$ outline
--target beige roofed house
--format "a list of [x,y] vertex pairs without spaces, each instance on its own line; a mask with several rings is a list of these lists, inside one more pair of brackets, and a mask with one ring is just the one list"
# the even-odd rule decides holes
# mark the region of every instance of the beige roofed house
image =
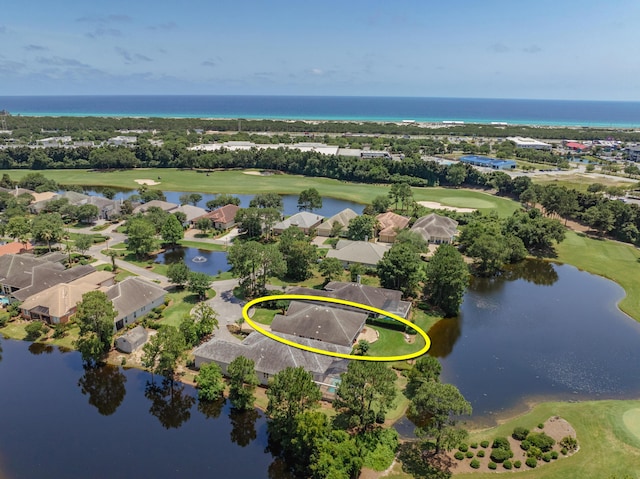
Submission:
[[377,263],[381,260],[385,252],[391,248],[391,245],[387,243],[374,243],[362,241],[353,241],[344,239],[340,239],[337,243],[335,249],[329,249],[326,258],[338,258],[343,264],[346,267],[354,263],[358,263],[372,268],[376,267]]
[[375,216],[380,228],[379,233],[379,241],[387,243],[392,243],[396,240],[397,232],[407,227],[410,219],[392,212],[387,212]]
[[284,220],[275,224],[272,231],[276,234],[281,234],[286,229],[291,226],[295,226],[301,229],[305,234],[309,234],[310,231],[320,225],[324,218],[325,217],[305,211],[295,214]]
[[161,209],[166,212],[173,212],[179,208],[178,204],[168,202],[160,200],[153,200],[136,207],[133,211],[134,214],[147,212],[150,207],[156,207]]
[[77,303],[81,301],[83,294],[96,289],[96,285],[92,284],[82,283],[71,284],[61,283],[47,289],[31,296],[24,301],[21,305],[21,312],[23,317],[27,319],[38,320],[53,324],[64,323],[68,322],[69,318],[76,312],[77,307]]
[[125,326],[136,321],[144,316],[163,303],[166,294],[166,290],[147,280],[137,277],[129,277],[110,288],[106,293],[108,298],[112,301],[113,305],[117,312],[114,328],[119,331]]
[[240,208],[239,206],[233,204],[229,204],[215,209],[207,213],[193,219],[191,223],[195,224],[199,219],[204,218],[210,219],[212,224],[215,229],[224,230],[231,228],[235,225],[235,217]]
[[336,222],[342,226],[341,235],[344,235],[346,232],[350,221],[359,215],[351,209],[347,208],[334,215],[318,226],[316,230],[318,236],[322,236],[327,237],[331,236],[333,226]]
[[450,218],[433,213],[432,213],[418,219],[411,228],[411,230],[421,235],[427,242],[434,243],[451,243],[456,235],[458,223]]

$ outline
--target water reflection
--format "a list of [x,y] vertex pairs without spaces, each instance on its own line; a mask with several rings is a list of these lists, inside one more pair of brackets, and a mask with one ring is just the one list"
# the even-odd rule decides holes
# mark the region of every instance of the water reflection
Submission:
[[195,402],[195,398],[187,394],[183,394],[185,385],[169,380],[164,379],[161,385],[151,381],[147,381],[145,389],[145,397],[152,402],[149,412],[159,420],[163,427],[167,429],[174,428],[179,428],[191,418],[191,408]]
[[536,285],[550,286],[557,282],[559,278],[553,264],[547,261],[532,259],[528,259],[513,265],[508,265],[505,270],[502,276],[503,280],[511,281],[521,279]]
[[223,397],[215,401],[207,401],[199,400],[197,407],[198,411],[202,413],[207,419],[217,419],[220,415],[224,406],[226,401]]
[[240,411],[233,408],[229,412],[229,417],[232,428],[230,435],[230,438],[232,442],[242,447],[245,447],[255,440],[257,435],[255,425],[257,420],[260,416],[259,412],[255,409],[244,411]]
[[86,368],[83,375],[78,382],[78,385],[81,389],[82,394],[90,396],[88,402],[97,409],[100,414],[104,416],[112,415],[122,403],[126,393],[125,384],[127,380],[118,367],[110,365],[105,365],[100,367]]
[[[171,264],[181,262],[185,262],[190,270],[205,273],[214,276],[222,272],[230,271],[231,266],[227,261],[227,253],[222,251],[210,251],[187,247],[179,247],[156,255],[156,262],[163,264]],[[204,258],[199,260],[194,261],[195,258]]]
[[40,343],[34,342],[29,345],[28,349],[31,354],[35,355],[46,354],[50,354],[54,351],[54,347],[50,345],[44,343]]
[[431,340],[431,347],[428,354],[434,357],[443,358],[448,356],[453,350],[454,346],[461,334],[461,325],[462,321],[461,316],[443,319],[434,324],[428,331],[428,335]]

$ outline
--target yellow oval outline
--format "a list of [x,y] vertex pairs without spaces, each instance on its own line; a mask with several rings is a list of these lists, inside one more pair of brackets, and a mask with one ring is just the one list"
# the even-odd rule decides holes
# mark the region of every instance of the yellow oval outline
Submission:
[[[274,340],[295,348],[334,357],[366,361],[383,361],[387,362],[409,360],[420,356],[426,353],[429,349],[431,345],[431,341],[427,333],[416,325],[405,319],[393,314],[371,306],[363,304],[340,299],[309,295],[286,294],[284,295],[275,295],[265,296],[252,300],[245,304],[242,310],[242,314],[245,321],[256,331]],[[312,300],[341,304],[358,308],[384,315],[400,322],[415,330],[425,341],[425,346],[420,350],[416,352],[403,355],[393,356],[363,356],[333,352],[308,346],[288,340],[263,329],[248,316],[248,310],[255,305],[267,301],[289,299]]]

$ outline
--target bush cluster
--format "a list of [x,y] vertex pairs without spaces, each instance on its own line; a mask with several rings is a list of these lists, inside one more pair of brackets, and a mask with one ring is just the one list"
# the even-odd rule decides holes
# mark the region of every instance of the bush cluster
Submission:
[[543,461],[546,462],[550,462],[552,458],[550,453],[544,453],[542,456]]
[[560,442],[561,446],[569,451],[572,451],[577,449],[578,445],[578,443],[576,439],[570,436],[565,436],[567,437],[562,438]]
[[492,448],[496,449],[497,448],[506,449],[510,449],[510,445],[508,439],[505,437],[496,437],[493,442],[492,447]]
[[525,440],[530,432],[529,429],[522,427],[517,427],[513,429],[512,437],[515,439],[521,441]]
[[494,462],[489,462],[488,467],[490,468],[488,469],[495,470],[497,468],[497,464]]
[[522,463],[520,462],[522,461],[518,460],[513,463],[513,466],[517,469],[521,468]]
[[510,470],[512,469],[512,465],[511,461],[507,460],[505,462],[504,460],[503,466],[505,469]]
[[490,442],[488,440],[484,440],[480,443],[481,447],[486,448],[489,446]]
[[504,462],[506,460],[510,459],[513,455],[512,451],[508,449],[498,448],[492,450],[490,457],[493,462],[500,463]]
[[542,452],[549,452],[555,443],[555,440],[544,433],[531,433],[527,436],[526,440],[530,442],[534,446],[538,447]]
[[475,469],[478,469],[480,466],[480,462],[476,459],[475,459],[470,462],[470,466]]
[[470,445],[471,448],[473,449],[477,449],[478,447],[478,443],[476,442],[472,442]]
[[555,460],[556,459],[558,459],[559,455],[557,451],[553,451],[549,454],[551,454],[551,458]]
[[463,453],[468,451],[468,447],[467,444],[463,443],[461,443],[458,448],[459,450],[459,451],[463,452]]
[[532,457],[529,457],[526,461],[525,463],[528,467],[533,468],[534,468],[537,466],[537,462],[536,458]]
[[459,460],[463,460],[465,456],[464,457],[464,453],[457,451],[454,455],[455,459]]
[[477,457],[485,457],[485,451],[483,450],[479,450],[477,453]]
[[471,451],[467,451],[465,454],[465,455],[467,458],[471,458],[474,457],[474,453]]

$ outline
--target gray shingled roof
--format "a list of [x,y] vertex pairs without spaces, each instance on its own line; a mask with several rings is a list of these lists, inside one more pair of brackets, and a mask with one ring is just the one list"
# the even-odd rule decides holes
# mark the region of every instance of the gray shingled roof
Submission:
[[[329,371],[335,371],[346,370],[347,361],[324,355],[301,350],[276,341],[257,332],[253,332],[241,343],[233,343],[220,339],[214,338],[194,350],[193,354],[202,358],[229,364],[237,357],[243,356],[254,361],[256,371],[274,375],[288,367],[302,367],[309,372],[324,376]],[[279,332],[278,336],[300,344],[329,351],[347,354],[351,354],[351,347],[347,347],[288,335]]]
[[391,248],[391,243],[374,243],[362,241],[341,240],[338,241],[335,249],[330,249],[327,254],[327,258],[336,258],[342,261],[352,263],[358,263],[372,265],[376,265],[382,258],[385,252]]
[[275,315],[270,329],[274,332],[283,333],[299,337],[308,338],[340,345],[350,347],[353,343],[364,326],[367,316],[365,312],[351,311],[334,307],[328,304],[312,303],[297,301],[292,301],[285,315]]
[[458,223],[450,218],[433,213],[431,213],[418,219],[411,228],[411,230],[420,234],[427,241],[429,241],[433,238],[451,238],[456,235]]
[[313,227],[323,220],[323,216],[308,212],[304,211],[293,215],[290,217],[274,225],[273,229],[280,229],[284,230],[291,226],[296,226],[302,229],[307,229]]
[[328,219],[323,223],[317,227],[317,234],[324,236],[328,236],[331,232],[334,221],[342,225],[344,230],[346,230],[350,221],[359,215],[351,209],[347,208],[334,215]]
[[136,277],[129,277],[124,280],[111,287],[106,293],[107,297],[113,302],[114,307],[118,314],[114,321],[117,321],[141,308],[141,307],[154,301],[162,297],[166,294],[166,290],[147,280]]
[[61,264],[49,263],[45,260],[39,259],[32,255],[25,254],[21,255],[11,254],[0,256],[0,282],[16,288],[23,288],[31,285],[33,276],[32,271],[35,266],[47,264],[51,264],[53,268],[61,270],[65,269]]

